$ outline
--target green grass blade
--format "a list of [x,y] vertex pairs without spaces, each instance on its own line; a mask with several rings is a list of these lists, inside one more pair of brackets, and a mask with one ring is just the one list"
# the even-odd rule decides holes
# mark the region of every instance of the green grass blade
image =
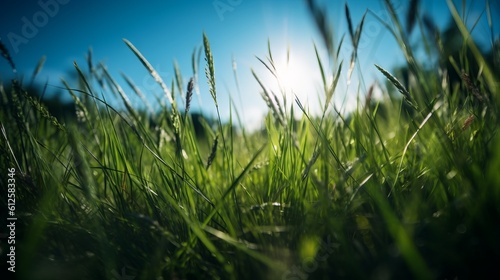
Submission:
[[149,62],[141,53],[131,42],[126,39],[122,39],[126,44],[132,51],[137,57],[143,65],[148,71],[155,81],[159,84],[163,91],[165,96],[166,96],[172,106],[174,106],[174,102],[171,95],[170,91],[159,74],[158,73]]

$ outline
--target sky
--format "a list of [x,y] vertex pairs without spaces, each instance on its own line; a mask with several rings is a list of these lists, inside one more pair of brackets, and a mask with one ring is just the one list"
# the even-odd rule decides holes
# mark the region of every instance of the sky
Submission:
[[[251,72],[251,68],[270,89],[279,92],[276,81],[256,57],[266,60],[268,41],[287,92],[286,98],[289,105],[296,95],[313,112],[318,112],[321,82],[313,44],[317,45],[322,58],[328,66],[327,56],[304,0],[194,0],[108,1],[47,0],[31,1],[3,0],[0,9],[0,38],[11,54],[19,74],[27,81],[41,57],[46,56],[45,66],[35,82],[56,91],[62,86],[61,78],[71,81],[74,72],[73,61],[86,70],[86,55],[91,47],[94,62],[102,62],[136,105],[140,103],[121,77],[121,72],[129,76],[153,104],[157,103],[155,96],[163,97],[161,90],[137,58],[122,40],[127,39],[142,53],[169,86],[174,78],[174,63],[178,64],[183,76],[184,89],[192,75],[191,58],[193,51],[201,47],[203,31],[208,36],[214,57],[218,103],[222,117],[227,119],[231,108],[238,112],[248,127],[259,127],[267,108],[260,94],[261,90]],[[367,14],[359,49],[359,59],[351,84],[347,83],[347,68],[351,50],[348,37],[344,43],[346,47],[341,50],[341,58],[345,60],[334,104],[347,110],[353,107],[358,93],[366,92],[373,80],[382,78],[373,65],[378,64],[387,69],[403,63],[403,54],[390,34],[372,14]],[[343,1],[319,0],[319,5],[324,7],[337,42],[347,29],[344,7],[346,1],[352,14],[353,25],[357,25],[367,10],[386,20],[390,19],[381,1],[347,0]],[[190,109],[215,117],[215,107],[208,89],[204,72],[203,54],[199,67],[198,92]],[[429,15],[441,28],[450,21],[448,6],[444,0],[434,1],[421,1],[420,11]],[[485,1],[467,0],[467,21],[471,26],[484,11]],[[479,42],[488,45],[490,38],[486,17],[484,13],[473,33]],[[500,1],[491,1],[495,33],[500,29]],[[0,81],[14,77],[7,62],[0,59]],[[397,12],[402,16],[406,14],[408,0],[392,0]],[[108,101],[119,108],[120,101],[106,95]],[[286,66],[286,50],[290,48],[290,63]],[[62,99],[69,100],[69,93],[60,92]],[[239,91],[234,78],[234,68],[237,74]],[[462,1],[454,1],[460,11]],[[180,106],[183,101],[177,96]]]

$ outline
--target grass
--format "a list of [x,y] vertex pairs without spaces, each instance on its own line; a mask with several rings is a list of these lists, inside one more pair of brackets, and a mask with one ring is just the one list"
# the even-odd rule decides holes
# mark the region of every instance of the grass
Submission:
[[[285,92],[275,93],[262,83],[258,73],[253,72],[269,109],[264,132],[249,132],[235,127],[245,125],[234,121],[232,111],[229,122],[222,122],[220,115],[214,125],[205,124],[203,138],[196,134],[192,117],[187,113],[198,72],[193,52],[193,78],[185,85],[179,71],[169,87],[131,41],[124,41],[161,87],[169,103],[159,112],[138,109],[130,104],[128,93],[143,95],[128,78],[126,90],[100,65],[94,66],[89,53],[87,72],[75,64],[79,79],[78,86],[63,85],[74,100],[77,117],[64,121],[55,117],[16,80],[0,87],[1,154],[5,157],[0,163],[2,182],[7,182],[7,168],[16,168],[16,243],[17,277],[21,279],[118,279],[124,274],[139,279],[478,279],[491,274],[498,275],[497,265],[500,255],[498,236],[500,213],[500,138],[497,133],[500,92],[498,73],[500,65],[486,63],[485,55],[479,51],[452,2],[447,3],[464,42],[458,58],[443,58],[454,65],[462,80],[450,80],[444,65],[423,66],[410,47],[408,30],[427,31],[419,16],[410,19],[405,30],[390,1],[384,1],[392,22],[381,22],[396,39],[405,56],[408,82],[381,65],[375,66],[387,79],[382,98],[375,100],[369,95],[358,103],[357,110],[344,114],[331,103],[343,65],[338,53],[345,41],[336,42],[323,10],[313,1],[307,1],[329,55],[328,61],[322,61],[315,46],[326,101],[321,115],[311,115],[298,98],[294,100],[301,112],[295,111]],[[203,49],[210,92],[218,113],[215,59],[212,55],[207,35],[203,34]],[[349,66],[349,79],[357,61],[357,47],[365,19],[355,28],[345,6],[353,52]],[[439,49],[441,37],[422,36],[422,40],[437,46],[432,52],[443,56],[445,49]],[[114,109],[105,99],[110,93],[122,100],[124,109]],[[273,58],[270,50],[267,60],[259,59],[275,75]],[[14,71],[14,62],[3,44],[0,50]],[[500,52],[496,43],[491,51],[497,58]],[[1,243],[2,252],[8,251],[7,244]],[[178,102],[185,102],[183,115]],[[474,72],[473,64],[479,65],[480,72]],[[7,209],[6,199],[2,199],[2,208]],[[2,183],[3,195],[8,192]]]

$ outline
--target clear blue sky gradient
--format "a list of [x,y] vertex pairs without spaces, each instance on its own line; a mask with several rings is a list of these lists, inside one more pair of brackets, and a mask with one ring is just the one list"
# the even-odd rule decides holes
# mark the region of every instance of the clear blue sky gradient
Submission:
[[[134,44],[156,69],[169,86],[174,77],[173,62],[177,62],[182,72],[185,86],[192,75],[191,56],[194,49],[202,46],[202,32],[206,33],[210,40],[215,62],[217,89],[221,112],[225,118],[229,115],[229,96],[233,98],[238,111],[251,126],[257,126],[266,107],[259,94],[260,88],[249,70],[253,68],[266,83],[273,84],[270,75],[255,57],[265,58],[267,54],[267,40],[270,40],[274,58],[284,60],[286,49],[290,45],[292,60],[297,60],[295,74],[291,74],[296,94],[314,108],[317,104],[320,82],[313,49],[313,40],[320,48],[322,44],[304,0],[221,0],[117,1],[102,1],[52,0],[30,1],[4,0],[0,6],[0,38],[10,51],[19,73],[28,79],[40,58],[45,55],[47,59],[44,68],[37,80],[41,85],[48,80],[49,88],[61,87],[60,76],[70,79],[74,61],[86,70],[85,56],[92,47],[94,60],[105,64],[115,79],[121,82],[120,71],[132,78],[154,104],[154,93],[161,97],[160,91],[146,70],[121,39],[126,38]],[[403,61],[403,56],[392,37],[370,13],[366,19],[359,54],[359,63],[355,74],[362,73],[363,81],[359,91],[363,93],[373,80],[380,77],[373,66],[374,62],[388,69]],[[344,13],[344,1],[324,1],[319,1],[326,9],[337,40],[346,32],[346,21]],[[348,0],[354,24],[358,24],[364,12],[369,9],[384,19],[388,19],[382,1]],[[193,110],[197,110],[213,116],[215,107],[208,92],[204,71],[205,63],[201,59],[199,76],[200,96],[194,98]],[[429,1],[421,2],[421,11],[431,16],[441,28],[450,21],[448,6],[445,1]],[[358,90],[359,79],[355,78],[349,89],[346,85],[346,73],[341,78],[341,93],[337,94],[338,102],[351,105]],[[486,46],[490,43],[490,34],[485,14],[473,33],[477,40]],[[484,11],[484,1],[468,1],[468,23],[472,24]],[[491,1],[494,23],[494,30],[498,35],[500,12],[500,1]],[[12,77],[8,64],[3,59],[0,63],[0,79],[5,80]],[[394,1],[401,18],[405,15],[408,3],[402,0]],[[236,61],[241,94],[237,92],[233,74],[232,58]],[[342,53],[345,60],[343,69],[347,69],[350,52],[347,47]],[[123,81],[122,86],[134,101],[134,95]],[[51,3],[50,9],[44,9],[39,3]],[[33,24],[36,30],[26,28],[27,22]],[[461,11],[461,1],[455,1],[457,8]]]

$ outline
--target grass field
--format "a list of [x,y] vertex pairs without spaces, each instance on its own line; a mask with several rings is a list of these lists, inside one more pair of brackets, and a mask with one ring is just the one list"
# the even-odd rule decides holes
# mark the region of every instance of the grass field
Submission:
[[[204,134],[197,134],[189,107],[195,80],[162,81],[151,65],[129,41],[124,42],[163,88],[167,102],[160,112],[149,113],[130,104],[128,95],[136,95],[132,82],[122,86],[101,67],[89,59],[89,71],[75,64],[79,79],[78,85],[62,83],[75,102],[74,118],[56,118],[39,100],[28,93],[22,80],[4,81],[0,88],[2,221],[8,219],[7,183],[15,182],[16,242],[15,246],[16,277],[20,279],[484,279],[490,274],[500,277],[500,241],[500,137],[497,132],[500,100],[500,45],[497,38],[491,49],[492,60],[479,50],[451,1],[449,6],[463,44],[455,56],[447,55],[438,32],[418,16],[404,24],[398,17],[389,1],[384,1],[392,22],[383,23],[399,44],[406,60],[406,76],[397,75],[383,65],[374,66],[388,79],[381,82],[382,99],[360,92],[356,110],[345,113],[333,105],[337,81],[347,77],[338,74],[344,68],[349,72],[356,67],[356,55],[341,64],[338,50],[348,43],[356,51],[364,22],[352,23],[346,8],[349,31],[341,42],[334,41],[321,9],[309,0],[309,6],[323,40],[317,47],[329,51],[327,62],[317,56],[323,82],[323,114],[309,114],[299,99],[284,101],[285,92],[271,92],[261,81],[262,73],[253,73],[270,110],[263,131],[246,131],[234,110],[228,122],[218,117],[212,125],[202,120]],[[207,34],[202,36],[206,78],[215,107],[219,113],[214,63]],[[412,25],[430,47],[427,54],[440,57],[434,65],[423,64],[425,57],[415,55],[408,38]],[[112,108],[105,99],[113,95],[123,101],[122,108]],[[11,246],[1,239],[2,263]],[[273,72],[272,52],[261,61]],[[7,62],[14,66],[6,46],[0,49]],[[451,79],[451,70],[460,79]]]

